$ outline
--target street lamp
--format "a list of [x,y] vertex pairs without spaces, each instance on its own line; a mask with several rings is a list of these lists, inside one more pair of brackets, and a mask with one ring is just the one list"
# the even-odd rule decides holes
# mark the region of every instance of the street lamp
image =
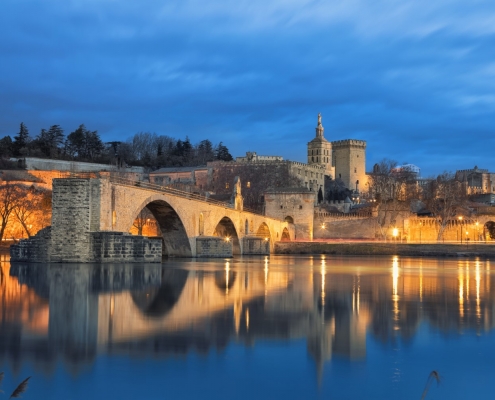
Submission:
[[398,233],[398,228],[393,228],[392,234],[394,238],[395,242],[397,242],[397,238],[399,231]]
[[[462,227],[461,225],[460,227],[460,239],[462,245]],[[460,223],[462,226],[462,221],[463,217],[461,216],[458,217],[458,218],[460,222]]]

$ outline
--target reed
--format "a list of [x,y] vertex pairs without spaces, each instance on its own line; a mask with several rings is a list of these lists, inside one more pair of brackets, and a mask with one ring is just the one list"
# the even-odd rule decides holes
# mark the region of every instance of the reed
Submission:
[[[28,377],[19,384],[12,393],[9,398],[9,399],[16,398],[20,398],[22,393],[23,393],[27,390],[28,384],[30,377]],[[0,372],[0,386],[4,378],[4,372]],[[4,393],[4,391],[0,389],[0,393]]]
[[433,370],[429,375],[423,392],[421,398],[421,400],[424,400],[433,381],[437,381],[437,385],[439,385],[441,381],[441,378],[439,374],[436,370]]

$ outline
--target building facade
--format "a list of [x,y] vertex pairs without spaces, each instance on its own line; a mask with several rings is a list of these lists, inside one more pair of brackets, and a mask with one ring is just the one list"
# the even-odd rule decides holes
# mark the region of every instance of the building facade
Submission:
[[333,179],[341,179],[347,188],[358,192],[364,190],[367,181],[366,172],[366,142],[361,140],[349,139],[329,142],[324,136],[324,129],[321,119],[321,114],[318,114],[318,118],[316,130],[316,137],[308,143],[307,147],[308,165],[321,165],[325,170],[325,174]]

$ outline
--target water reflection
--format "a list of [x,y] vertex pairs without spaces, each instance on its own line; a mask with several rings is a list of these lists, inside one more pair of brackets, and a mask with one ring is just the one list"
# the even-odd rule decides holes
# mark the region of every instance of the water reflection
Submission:
[[170,262],[163,265],[29,265],[1,263],[1,297],[0,356],[10,361],[14,366],[28,359],[44,369],[52,369],[59,357],[76,369],[82,365],[92,362],[99,353],[149,356],[183,354],[193,350],[200,353],[224,347],[232,340],[250,345],[261,339],[291,340],[301,338],[306,339],[308,351],[320,372],[326,363],[335,356],[356,360],[365,359],[368,333],[383,343],[393,343],[399,339],[411,340],[423,321],[443,333],[456,333],[470,330],[480,335],[493,328],[494,312],[489,261],[472,260],[468,261],[404,259],[394,258],[369,259],[328,257],[290,258],[265,258],[216,262]]

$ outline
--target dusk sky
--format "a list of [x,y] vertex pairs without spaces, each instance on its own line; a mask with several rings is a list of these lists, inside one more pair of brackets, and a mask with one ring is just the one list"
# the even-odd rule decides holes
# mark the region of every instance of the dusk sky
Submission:
[[368,141],[367,170],[384,157],[418,165],[425,177],[446,170],[471,168],[475,165],[494,171],[495,125],[495,1],[422,0],[376,1],[364,0],[247,0],[225,1],[214,0],[140,1],[86,0],[0,0],[0,136],[16,135],[21,121],[26,124],[32,136],[54,124],[61,125],[67,135],[83,122],[90,130],[97,130],[105,141],[126,139],[138,132],[154,132],[182,139],[187,135],[193,143],[207,138],[216,143],[223,141],[234,157],[249,151],[300,161],[306,161],[306,144],[314,137],[318,111],[321,115],[327,140],[360,139]]

